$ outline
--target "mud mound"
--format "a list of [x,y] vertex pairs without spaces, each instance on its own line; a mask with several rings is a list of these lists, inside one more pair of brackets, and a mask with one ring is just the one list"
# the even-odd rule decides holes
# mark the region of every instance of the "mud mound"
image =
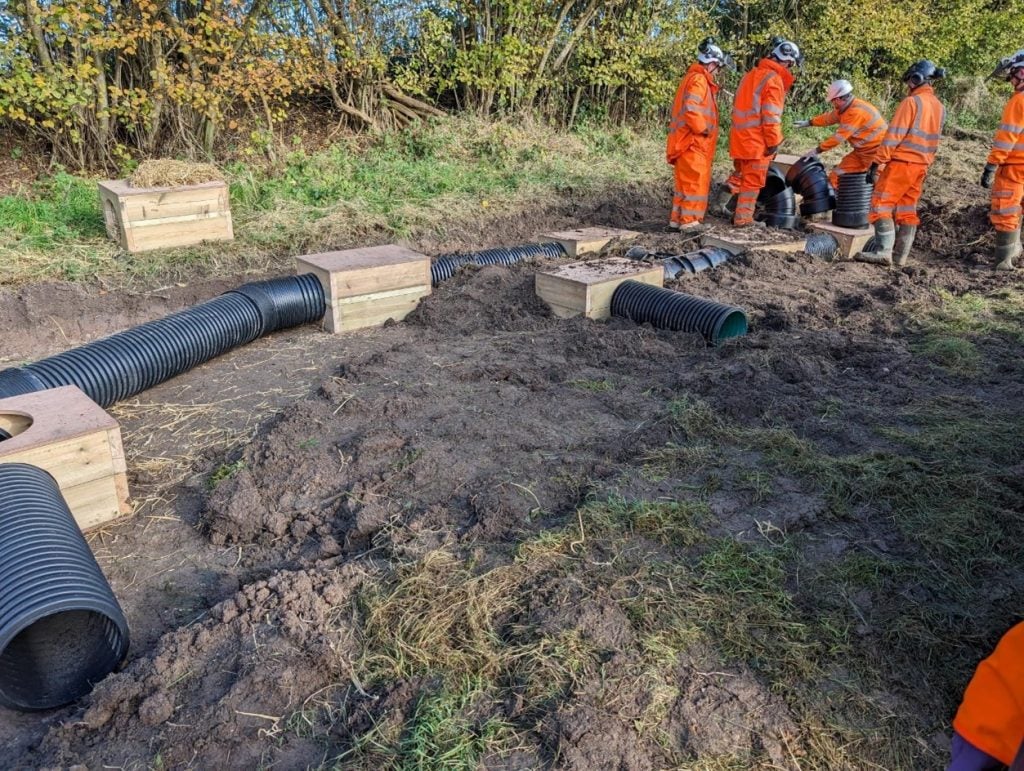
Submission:
[[[351,567],[282,574],[247,586],[234,597],[210,609],[208,620],[165,635],[150,653],[102,682],[90,696],[81,718],[51,733],[39,752],[64,764],[82,764],[98,767],[116,760],[127,767],[152,763],[152,733],[157,730],[162,738],[161,760],[166,767],[190,764],[199,756],[207,767],[254,767],[267,759],[262,741],[312,693],[348,679],[356,645],[348,614],[353,593],[364,579],[365,571]],[[272,753],[292,767],[320,761],[315,750],[294,739]]]

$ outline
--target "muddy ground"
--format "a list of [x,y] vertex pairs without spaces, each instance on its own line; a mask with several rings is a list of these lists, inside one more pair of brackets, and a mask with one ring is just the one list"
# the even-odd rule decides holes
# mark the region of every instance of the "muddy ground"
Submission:
[[[998,417],[1000,431],[1019,431],[1024,410],[1020,338],[1001,328],[971,336],[969,367],[938,345],[932,313],[957,296],[998,296],[1020,288],[1020,279],[989,270],[985,195],[960,181],[960,155],[947,155],[926,187],[922,231],[909,268],[899,271],[796,254],[756,252],[681,282],[676,288],[746,308],[751,333],[722,346],[624,321],[557,320],[533,294],[534,265],[466,269],[440,287],[404,322],[333,338],[311,327],[280,333],[204,365],[113,409],[125,433],[136,516],[92,535],[90,541],[128,617],[133,637],[128,662],[78,705],[29,716],[0,710],[0,765],[165,768],[449,767],[610,769],[791,767],[937,767],[948,747],[948,725],[973,664],[1022,613],[1019,550],[1008,539],[961,546],[960,533],[1020,533],[1020,448],[996,456],[985,490],[963,495],[995,502],[984,523],[937,520],[932,528],[898,488],[941,479],[942,442],[925,442],[949,414],[966,416],[964,435]],[[207,298],[244,279],[233,277],[130,293],[62,283],[0,290],[6,361],[32,360]],[[662,233],[667,195],[627,190],[467,228],[442,249],[521,243],[548,227],[587,223],[635,229],[649,249],[686,252],[686,239]],[[983,459],[986,451],[957,433],[956,441]]]

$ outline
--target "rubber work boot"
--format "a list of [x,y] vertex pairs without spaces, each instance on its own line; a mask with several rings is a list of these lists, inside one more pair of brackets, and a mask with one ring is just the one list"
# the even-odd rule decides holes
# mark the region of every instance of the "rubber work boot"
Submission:
[[1017,230],[1007,232],[999,231],[996,232],[996,246],[994,255],[998,262],[994,269],[1010,271],[1014,269],[1014,265],[1013,260],[1021,255],[1022,249],[1020,238],[1021,231],[1019,226]]
[[735,207],[736,196],[732,193],[727,185],[723,184],[719,186],[719,188],[714,200],[712,210],[716,213],[730,217],[732,217]]
[[875,224],[875,232],[870,249],[866,249],[855,256],[854,260],[881,265],[890,265],[892,261],[893,248],[896,235],[893,219],[880,219]]
[[681,232],[701,232],[704,228],[703,223],[698,221],[690,221],[692,222],[683,223],[678,226],[678,230]]
[[917,229],[917,225],[900,225],[897,231],[895,242],[893,249],[893,264],[899,268],[905,265],[909,256],[912,245],[916,236]]

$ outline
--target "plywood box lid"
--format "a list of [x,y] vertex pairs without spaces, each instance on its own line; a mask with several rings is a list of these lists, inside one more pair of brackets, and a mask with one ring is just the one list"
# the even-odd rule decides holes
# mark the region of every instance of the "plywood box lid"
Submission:
[[75,386],[66,386],[49,390],[0,399],[0,413],[29,416],[34,421],[28,429],[0,443],[0,462],[5,455],[54,441],[84,436],[100,430],[119,429],[119,423]]
[[541,275],[549,276],[588,285],[598,284],[613,281],[620,281],[624,278],[653,271],[664,272],[662,267],[623,258],[611,258],[602,260],[592,260],[564,265],[545,271]]
[[402,246],[394,245],[377,246],[305,255],[296,259],[308,264],[332,273],[402,264],[420,261],[430,261],[427,256]]
[[120,197],[136,195],[151,195],[155,193],[165,193],[173,191],[197,191],[207,189],[226,189],[227,182],[216,180],[208,182],[185,185],[161,187],[133,187],[129,185],[127,179],[103,181],[98,183],[100,188]]

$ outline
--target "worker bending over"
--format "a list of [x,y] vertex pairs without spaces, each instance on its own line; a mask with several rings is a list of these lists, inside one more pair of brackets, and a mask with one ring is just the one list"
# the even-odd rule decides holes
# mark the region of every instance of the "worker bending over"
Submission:
[[718,118],[716,73],[728,64],[728,57],[710,36],[700,44],[696,62],[690,65],[676,92],[666,150],[666,159],[674,168],[674,195],[669,227],[676,230],[689,230],[699,227],[707,210],[712,168],[718,136]]
[[833,82],[828,88],[827,99],[832,104],[834,109],[815,116],[809,120],[795,121],[793,125],[799,128],[811,126],[820,127],[838,125],[835,133],[804,154],[805,158],[813,157],[846,143],[853,148],[829,174],[833,187],[838,187],[838,177],[845,173],[859,173],[868,171],[886,132],[887,124],[878,110],[870,103],[854,96],[851,81],[841,79]]
[[727,181],[728,190],[736,196],[733,224],[738,228],[752,224],[757,197],[766,182],[769,165],[783,139],[781,124],[785,98],[795,79],[793,68],[802,64],[803,58],[797,45],[791,41],[775,38],[768,56],[760,60],[755,68],[744,75],[737,90],[732,111],[729,150],[734,163],[734,171]]
[[1024,48],[1015,54],[1002,60],[993,73],[997,77],[1002,76],[1012,84],[1014,92],[1006,105],[982,176],[981,185],[986,188],[992,188],[989,218],[996,231],[995,267],[1000,270],[1012,270],[1014,261],[1022,252],[1020,235],[1021,231],[1022,207],[1024,203]]
[[920,220],[917,213],[917,205],[929,167],[934,162],[945,118],[945,109],[935,95],[931,83],[945,76],[945,69],[937,68],[931,61],[923,60],[910,66],[902,78],[908,89],[908,94],[898,106],[867,175],[869,181],[875,184],[869,217],[875,231],[872,248],[859,253],[855,259],[876,264],[904,266],[910,252]]

